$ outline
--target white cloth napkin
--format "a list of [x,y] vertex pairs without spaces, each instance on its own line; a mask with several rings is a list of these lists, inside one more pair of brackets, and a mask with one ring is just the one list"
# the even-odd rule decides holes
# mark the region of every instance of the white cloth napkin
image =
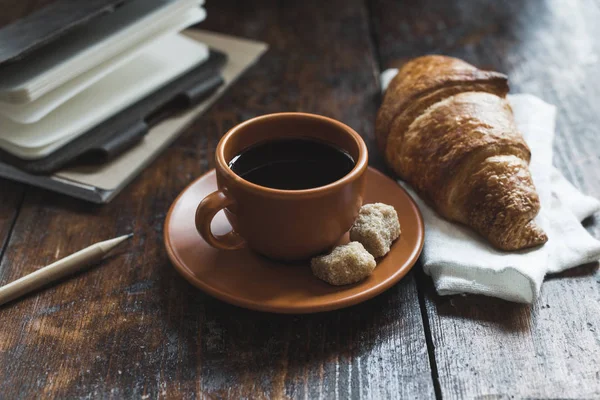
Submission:
[[[552,150],[556,108],[531,94],[508,95],[518,127],[532,151],[530,169],[541,203],[541,209],[535,221],[545,230],[549,238],[546,244],[535,249],[516,252],[504,252],[496,250],[483,239],[468,228],[445,220],[427,205],[403,182],[398,182],[409,191],[420,207],[425,221],[425,244],[421,258],[425,272],[432,277],[437,291],[441,295],[464,293],[482,294],[516,302],[531,303],[538,297],[545,273],[554,273],[600,259],[600,242],[592,237],[579,222],[600,210],[600,202],[594,198],[584,195],[566,180],[559,171],[552,166]],[[397,70],[385,70],[381,76],[382,92],[386,89],[389,82],[396,74]]]

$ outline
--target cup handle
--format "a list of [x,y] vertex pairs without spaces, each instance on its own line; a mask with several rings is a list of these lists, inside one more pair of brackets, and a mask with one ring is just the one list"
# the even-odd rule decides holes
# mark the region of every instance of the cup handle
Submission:
[[211,223],[215,215],[221,210],[233,204],[235,202],[221,190],[217,190],[204,198],[198,206],[195,215],[195,222],[196,228],[199,233],[206,242],[217,249],[228,250],[235,250],[245,247],[245,241],[239,234],[232,230],[226,234],[215,236],[211,230]]

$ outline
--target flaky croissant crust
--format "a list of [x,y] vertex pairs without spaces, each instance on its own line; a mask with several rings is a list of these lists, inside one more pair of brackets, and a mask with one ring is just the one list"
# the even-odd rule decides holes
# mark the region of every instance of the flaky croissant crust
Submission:
[[376,120],[376,138],[381,150],[384,149],[393,119],[403,118],[403,129],[407,129],[409,124],[428,107],[436,102],[454,94],[475,89],[496,94],[501,97],[505,96],[509,89],[506,75],[497,72],[483,71],[461,60],[446,56],[433,55],[416,58],[406,63],[388,86]]
[[404,66],[390,84],[377,118],[376,134],[388,164],[399,176],[410,184],[444,217],[470,226],[497,248],[505,250],[515,250],[539,245],[547,241],[547,236],[533,221],[541,206],[529,171],[530,151],[516,127],[510,106],[504,98],[508,90],[507,77],[499,73],[482,71],[460,60],[443,56],[426,56],[412,60]]

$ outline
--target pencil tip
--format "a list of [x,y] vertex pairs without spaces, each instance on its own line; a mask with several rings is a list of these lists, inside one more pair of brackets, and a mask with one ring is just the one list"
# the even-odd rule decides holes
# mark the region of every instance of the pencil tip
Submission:
[[117,246],[131,238],[133,236],[133,232],[129,234],[120,236],[116,238],[107,240],[107,241],[102,242],[96,244],[106,253],[110,251]]

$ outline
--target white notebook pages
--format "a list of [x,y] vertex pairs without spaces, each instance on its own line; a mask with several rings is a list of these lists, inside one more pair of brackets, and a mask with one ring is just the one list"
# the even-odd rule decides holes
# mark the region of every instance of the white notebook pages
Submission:
[[53,43],[45,47],[35,54],[35,60],[28,58],[22,62],[11,64],[0,68],[0,99],[5,102],[20,103],[33,101],[77,76],[116,56],[120,53],[160,31],[166,29],[171,18],[202,3],[198,0],[134,0],[126,3],[112,13],[104,15]]
[[179,134],[186,127],[201,113],[205,111],[239,76],[247,68],[267,49],[266,44],[249,40],[206,31],[188,30],[186,35],[199,42],[227,54],[229,58],[221,72],[225,82],[214,94],[191,109],[167,119],[152,127],[142,141],[136,146],[107,163],[96,166],[84,166],[72,167],[50,176],[30,175],[0,161],[0,176],[38,186],[97,203],[106,203],[116,196],[119,192],[159,155]]
[[67,101],[38,122],[30,124],[20,124],[0,115],[0,147],[16,156],[26,159],[35,159],[44,157],[93,127],[180,76],[208,58],[208,46],[179,34],[173,34],[157,40],[145,49],[135,58]]
[[183,10],[181,14],[173,16],[165,29],[156,33],[147,39],[127,49],[111,59],[74,78],[37,99],[31,102],[18,104],[12,103],[0,102],[0,113],[16,122],[26,124],[37,122],[68,100],[137,56],[143,50],[158,39],[167,35],[178,32],[192,25],[200,22],[205,18],[206,14],[204,10],[196,6],[191,9]]

